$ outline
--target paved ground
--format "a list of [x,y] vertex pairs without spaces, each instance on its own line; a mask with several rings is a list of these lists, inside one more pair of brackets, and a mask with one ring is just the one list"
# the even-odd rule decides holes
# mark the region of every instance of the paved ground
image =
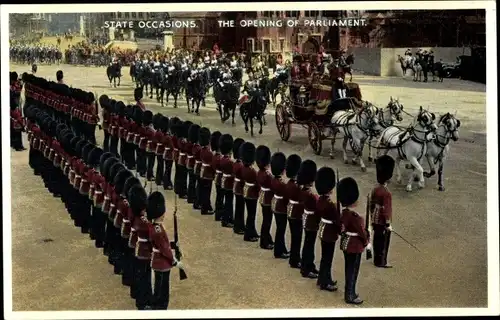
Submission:
[[[402,185],[392,184],[394,207],[394,227],[422,251],[417,252],[395,236],[391,241],[390,261],[396,268],[385,270],[377,269],[363,260],[357,289],[365,301],[364,307],[487,307],[486,184],[485,85],[448,79],[443,83],[414,83],[410,80],[362,76],[353,79],[360,84],[364,98],[378,105],[386,104],[390,96],[399,97],[408,113],[415,114],[420,104],[439,114],[457,111],[457,116],[462,122],[461,139],[451,146],[451,155],[445,169],[447,191],[436,191],[436,180],[428,181],[425,189],[406,194]],[[93,310],[134,309],[133,302],[105,259],[85,236],[75,228],[59,200],[49,197],[40,178],[32,175],[27,163],[27,152],[12,154],[13,293],[14,311],[54,310]],[[259,249],[257,244],[247,243],[213,221],[213,217],[201,216],[183,203],[179,207],[181,238],[189,280],[179,283],[176,269],[172,278],[171,309],[305,308],[343,307],[343,257],[337,252],[334,261],[333,276],[339,280],[339,293],[328,293],[317,290],[314,281],[304,279],[284,261],[276,261],[270,252]],[[240,118],[235,126],[221,124],[213,105],[208,104],[199,117],[187,113],[184,103],[176,110],[170,106],[162,108],[155,102],[145,99],[147,107],[169,116],[174,115],[229,133],[289,154],[295,152],[318,163],[338,168],[341,176],[353,176],[359,182],[362,194],[366,194],[375,181],[374,168],[370,166],[367,173],[362,173],[359,168],[341,163],[340,159],[330,160],[326,155],[314,156],[307,142],[307,131],[295,126],[289,142],[282,142],[277,135],[273,117],[269,117],[263,135],[252,139],[244,132]],[[103,68],[87,68],[61,65],[67,84],[129,102],[133,100],[132,84],[126,76],[120,88],[109,88]],[[56,66],[39,66],[38,74],[55,80]],[[29,70],[29,66],[11,65],[11,69],[21,73]],[[166,193],[167,205],[172,210],[173,193]],[[171,220],[166,221],[168,230],[172,230]],[[318,245],[317,260],[321,257]],[[360,209],[364,213],[364,200]]]

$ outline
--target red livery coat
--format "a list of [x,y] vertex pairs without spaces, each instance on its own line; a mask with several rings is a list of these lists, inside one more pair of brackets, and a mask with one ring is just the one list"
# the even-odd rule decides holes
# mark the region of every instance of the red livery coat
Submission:
[[164,139],[165,133],[159,130],[157,130],[154,135],[154,140],[156,144],[155,153],[158,156],[163,156],[165,149],[165,144]]
[[243,163],[239,160],[236,160],[233,164],[233,172],[234,178],[233,193],[236,195],[243,195],[244,182],[242,172],[244,167]]
[[162,224],[153,224],[150,229],[150,235],[152,246],[152,261],[151,266],[153,270],[158,271],[167,271],[171,269],[174,265],[175,261],[167,234]]
[[302,202],[304,206],[304,214],[303,219],[304,229],[308,231],[318,231],[321,218],[320,213],[316,210],[316,206],[318,199],[317,195],[313,194],[310,189],[302,190],[301,196]]
[[302,219],[303,214],[304,212],[304,208],[303,204],[301,200],[301,194],[302,190],[297,184],[295,180],[291,179],[287,182],[285,189],[288,196],[289,200],[287,207],[287,212],[288,218],[293,219]]
[[218,152],[214,152],[213,155],[211,165],[212,168],[215,173],[215,178],[214,178],[216,186],[221,186],[222,179],[223,175],[221,164],[222,155]]
[[342,226],[341,221],[340,214],[337,210],[336,204],[332,202],[329,196],[320,196],[316,204],[316,210],[321,219],[319,227],[319,236],[323,241],[331,243],[335,242],[338,238],[342,230]]
[[243,180],[244,182],[243,195],[246,199],[258,199],[259,197],[260,187],[257,182],[257,173],[253,168],[245,166],[244,165],[241,169],[242,182]]
[[213,165],[213,161],[214,155],[210,149],[210,148],[205,146],[200,149],[199,155],[202,165],[200,173],[200,176],[202,179],[213,180],[215,176],[215,171]]
[[152,246],[150,240],[150,232],[151,224],[144,215],[139,217],[136,225],[137,237],[137,241],[135,249],[135,254],[138,259],[145,260],[151,260]]
[[386,186],[382,185],[378,185],[372,190],[371,195],[370,211],[372,214],[372,223],[378,225],[390,225],[392,218],[392,195]]
[[219,166],[222,172],[221,187],[226,190],[233,190],[234,179],[233,172],[233,163],[229,156],[225,155],[220,158],[219,162]]
[[202,167],[201,153],[202,147],[198,144],[194,144],[192,148],[192,155],[194,158],[194,173],[196,176],[200,176],[201,171]]
[[260,169],[257,173],[257,184],[258,182],[260,188],[259,197],[259,203],[264,206],[271,206],[271,204],[274,194],[271,189],[271,185],[272,177],[270,173],[266,170],[264,169]]
[[177,141],[178,143],[178,155],[177,164],[182,166],[186,166],[187,161],[186,146],[188,143],[185,139],[181,139]]
[[362,253],[369,242],[369,238],[368,234],[365,229],[365,222],[362,216],[361,216],[356,212],[347,208],[343,210],[341,220],[345,232],[356,234],[356,236],[350,236],[347,246],[346,252],[351,253]]
[[273,193],[273,198],[271,202],[272,211],[279,214],[287,214],[287,209],[288,199],[286,196],[286,187],[284,182],[278,177],[273,177],[271,181],[271,189]]

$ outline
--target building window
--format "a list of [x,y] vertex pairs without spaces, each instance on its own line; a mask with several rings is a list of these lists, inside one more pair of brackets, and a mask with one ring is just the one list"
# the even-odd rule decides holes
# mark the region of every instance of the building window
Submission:
[[252,38],[247,38],[247,46],[246,50],[251,52],[255,51],[254,44],[254,39]]
[[291,18],[298,18],[300,15],[300,11],[286,11],[286,13],[285,11],[286,17]]
[[285,40],[284,38],[280,38],[279,41],[279,50],[280,52],[284,52],[285,46]]

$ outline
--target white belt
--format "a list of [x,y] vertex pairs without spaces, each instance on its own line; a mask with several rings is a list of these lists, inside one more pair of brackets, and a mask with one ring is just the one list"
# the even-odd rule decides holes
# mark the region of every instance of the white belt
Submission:
[[255,185],[256,184],[245,182],[245,185],[250,186],[251,186],[251,187]]
[[110,200],[110,197],[106,195],[104,197],[105,200]]
[[148,240],[147,239],[138,237],[138,242],[148,242]]
[[[102,191],[96,191],[95,190],[94,195],[98,195],[102,194]],[[105,198],[106,198],[106,197],[105,196]]]
[[89,180],[83,179],[82,178],[82,183],[87,183],[88,181]]
[[237,182],[242,181],[238,178],[234,178],[234,181]]
[[155,248],[154,249],[153,247],[152,252],[159,253],[160,253],[160,250],[159,250]]
[[77,178],[81,178],[81,176],[79,175],[75,175],[75,180]]
[[199,160],[195,160],[195,163],[201,163],[201,161]]
[[130,223],[130,220],[123,218],[122,222],[123,221],[125,223]]
[[195,157],[193,156],[189,156],[189,154],[187,158],[190,159]]
[[150,144],[152,143],[152,140],[147,140],[147,143]]
[[216,173],[222,173],[222,171],[220,170],[216,170]]
[[299,204],[299,202],[294,200],[289,200],[289,203],[295,205],[295,204]]
[[205,167],[210,167],[210,164],[208,164],[202,163],[202,166]]
[[268,188],[261,187],[261,190],[265,192],[269,191],[272,189]]
[[181,156],[187,155],[184,153],[179,153],[180,157]]
[[357,233],[349,232],[345,232],[346,235],[351,236],[359,236],[359,234]]
[[274,198],[279,199],[283,199],[283,196],[274,195]]
[[171,150],[171,148],[167,148],[169,147],[165,148],[165,150]]
[[230,177],[233,175],[229,174],[223,174],[223,177]]
[[130,230],[135,232],[137,230],[134,228],[130,228],[132,229]]
[[326,224],[332,224],[334,223],[330,220],[326,220],[328,219],[321,218],[321,222],[325,223]]
[[315,214],[314,213],[314,211],[312,211],[304,210],[304,214],[309,215]]
[[115,204],[111,203],[110,206],[111,207],[115,207]]
[[163,144],[161,143],[157,143],[157,146],[163,146]]

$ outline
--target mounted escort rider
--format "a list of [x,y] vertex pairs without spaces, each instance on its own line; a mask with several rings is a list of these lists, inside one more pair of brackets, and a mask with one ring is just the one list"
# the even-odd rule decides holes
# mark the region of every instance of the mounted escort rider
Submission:
[[217,80],[219,84],[221,87],[222,88],[226,85],[227,85],[231,84],[232,80],[232,73],[228,66],[223,66],[223,68],[220,76]]

